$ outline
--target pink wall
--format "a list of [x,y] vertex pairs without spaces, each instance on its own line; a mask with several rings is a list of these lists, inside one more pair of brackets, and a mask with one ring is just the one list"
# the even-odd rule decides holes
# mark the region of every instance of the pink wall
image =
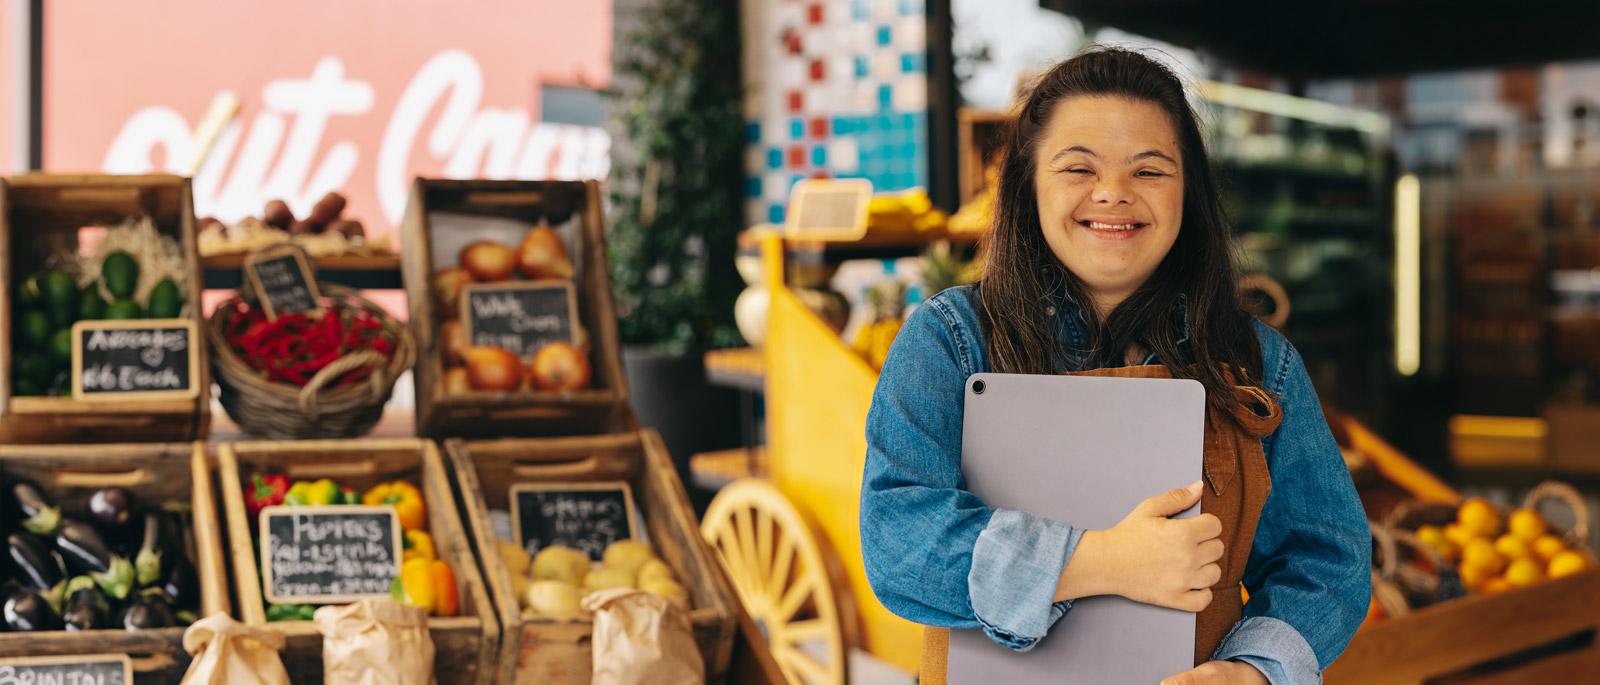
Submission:
[[197,213],[231,219],[258,212],[266,200],[282,196],[301,215],[327,190],[343,190],[352,202],[346,212],[380,232],[398,223],[412,176],[535,178],[604,177],[610,143],[599,129],[541,123],[540,84],[603,88],[610,80],[611,2],[561,0],[451,2],[440,0],[276,0],[270,3],[222,3],[199,0],[164,0],[130,3],[113,0],[80,0],[48,5],[45,26],[44,164],[49,171],[190,172],[195,129],[218,94],[231,91],[242,105],[195,179]]
[[15,67],[11,58],[11,34],[14,29],[11,2],[0,2],[0,174],[12,173],[13,139],[12,92],[14,85],[11,73]]

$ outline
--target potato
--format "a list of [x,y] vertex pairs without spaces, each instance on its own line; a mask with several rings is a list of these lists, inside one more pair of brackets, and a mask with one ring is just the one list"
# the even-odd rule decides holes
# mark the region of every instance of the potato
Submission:
[[497,551],[508,572],[514,576],[522,576],[526,575],[531,565],[531,557],[525,549],[513,542],[502,540],[496,540]]
[[280,199],[274,199],[265,204],[262,219],[264,223],[280,229],[287,229],[296,222],[296,218],[286,202]]
[[579,550],[561,545],[552,545],[540,550],[532,559],[532,576],[538,580],[557,580],[578,586],[590,570],[591,562],[587,554]]
[[665,578],[653,578],[647,581],[641,581],[638,588],[645,592],[663,597],[667,599],[682,609],[688,609],[688,594],[686,589],[681,585],[673,580]]
[[337,219],[346,206],[346,199],[337,192],[329,192],[314,205],[308,217],[310,221],[320,224],[329,224]]
[[649,559],[638,569],[637,576],[641,589],[648,580],[657,579],[676,580],[674,572],[660,559]]
[[342,234],[347,238],[365,237],[364,227],[361,221],[342,219],[330,222],[326,229],[331,232],[338,232]]
[[582,596],[581,591],[573,584],[552,580],[539,580],[531,583],[526,590],[526,605],[538,615],[557,620],[576,620],[584,615],[580,604]]
[[631,540],[619,540],[608,546],[603,555],[603,562],[606,567],[625,571],[630,574],[636,573],[644,564],[655,556],[653,551],[647,543]]
[[586,574],[583,580],[583,587],[586,592],[593,592],[606,589],[617,588],[633,588],[635,583],[634,575],[630,571],[614,568],[603,567]]

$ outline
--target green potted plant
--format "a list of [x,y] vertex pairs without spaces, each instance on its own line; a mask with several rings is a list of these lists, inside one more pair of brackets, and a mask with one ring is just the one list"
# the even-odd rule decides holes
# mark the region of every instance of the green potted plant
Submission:
[[642,424],[658,427],[683,472],[689,452],[732,446],[713,432],[737,437],[737,396],[705,383],[703,353],[708,349],[741,344],[733,319],[733,303],[743,285],[734,267],[737,234],[743,227],[743,140],[738,3],[721,0],[653,0],[618,3],[608,127],[612,137],[608,252],[633,404]]

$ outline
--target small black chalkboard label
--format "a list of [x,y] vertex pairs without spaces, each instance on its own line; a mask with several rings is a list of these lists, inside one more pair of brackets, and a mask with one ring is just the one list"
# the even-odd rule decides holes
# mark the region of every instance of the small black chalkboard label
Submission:
[[78,655],[10,658],[0,658],[0,685],[133,685],[131,659],[124,654],[106,654],[102,655]]
[[313,603],[334,603],[349,602],[365,596],[388,596],[394,578],[398,576],[402,554],[401,530],[393,506],[268,506],[260,511],[260,534],[263,594],[268,602]]
[[469,285],[462,293],[462,309],[466,335],[470,345],[499,347],[511,351],[520,357],[531,358],[545,343],[560,341],[576,344],[575,330],[572,322],[576,310],[574,289],[571,283],[511,282]]
[[512,519],[515,539],[532,554],[554,543],[586,551],[592,559],[600,559],[606,547],[617,540],[632,539],[636,529],[631,488],[625,481],[592,483],[522,483],[511,486]]
[[273,320],[286,314],[316,311],[320,306],[320,294],[305,253],[295,247],[281,247],[250,254],[246,259],[244,267],[248,278],[268,318]]
[[101,401],[191,399],[198,395],[197,380],[199,376],[196,323],[186,319],[79,321],[72,327],[72,392],[74,399],[82,401]]

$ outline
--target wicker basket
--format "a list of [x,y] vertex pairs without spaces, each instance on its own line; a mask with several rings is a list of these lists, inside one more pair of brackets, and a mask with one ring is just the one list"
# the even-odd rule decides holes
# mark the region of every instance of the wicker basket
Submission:
[[[230,418],[248,434],[276,439],[347,438],[365,434],[379,421],[396,379],[412,366],[416,352],[409,329],[377,305],[359,295],[356,291],[337,285],[318,283],[323,303],[366,310],[379,317],[396,336],[396,349],[390,358],[369,349],[342,356],[318,372],[303,388],[268,380],[242,360],[223,334],[239,300],[252,301],[241,295],[219,305],[208,320],[207,335],[211,345],[213,365],[221,391],[220,402]],[[324,386],[348,372],[367,366],[373,367],[368,382],[330,389]]]

